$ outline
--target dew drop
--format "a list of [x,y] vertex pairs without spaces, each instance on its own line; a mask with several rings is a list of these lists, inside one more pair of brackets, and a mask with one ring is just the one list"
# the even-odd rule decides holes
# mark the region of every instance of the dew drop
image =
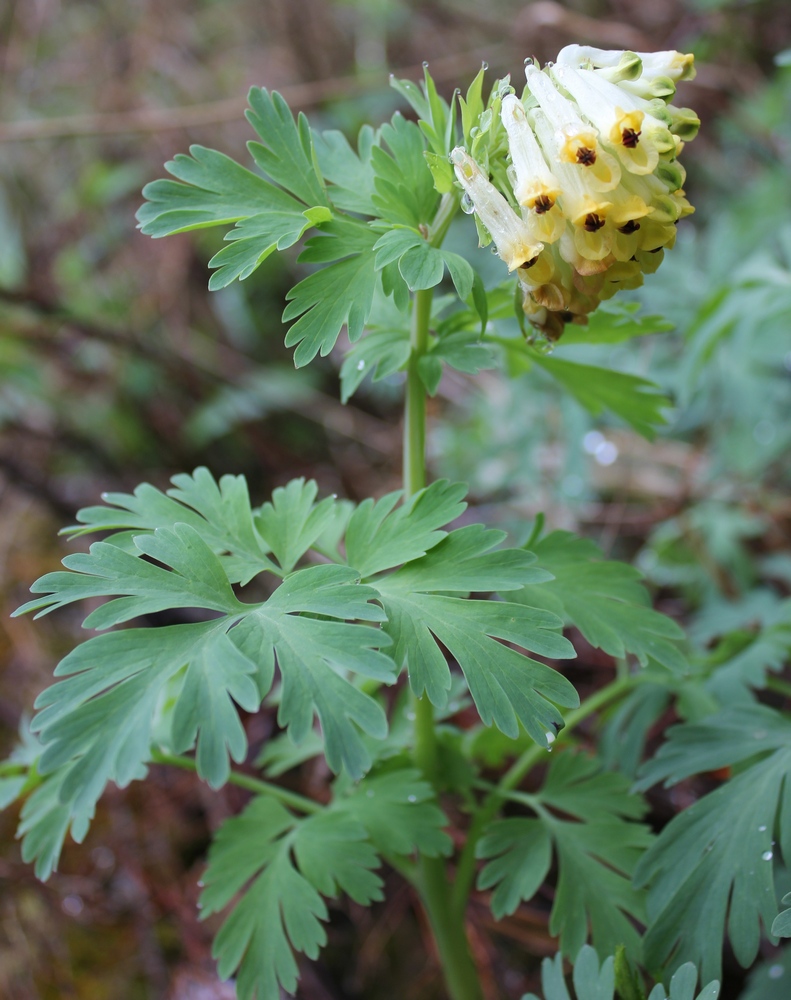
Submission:
[[411,793],[408,797],[408,801],[411,803],[416,803],[417,799],[416,795],[412,794]]
[[484,60],[481,64],[481,68],[485,71],[488,71],[489,67],[489,66],[488,62]]
[[360,371],[364,370],[365,366],[365,362],[364,360],[360,360],[357,364],[357,370]]
[[767,825],[763,824],[758,827],[758,831],[761,832],[765,832],[767,829]]
[[411,711],[410,711],[406,713],[406,717],[408,721],[414,721],[416,717],[415,713]]
[[464,213],[469,215],[474,212],[474,204],[469,194],[465,192],[462,197],[460,205],[461,208]]
[[777,980],[783,976],[785,971],[782,965],[776,964],[769,967],[768,972],[768,978],[773,980]]
[[762,740],[766,738],[768,734],[766,730],[757,730],[753,732],[753,738],[757,740]]
[[369,791],[366,791],[366,797],[369,798],[373,798],[375,793],[371,790],[367,790]]
[[773,852],[770,850],[766,850],[761,856],[763,861],[771,861],[773,857]]
[[423,61],[422,66],[425,69],[423,70],[428,69],[429,65],[428,61]]
[[540,334],[536,334],[530,338],[530,346],[538,353],[544,356],[552,354],[556,344]]

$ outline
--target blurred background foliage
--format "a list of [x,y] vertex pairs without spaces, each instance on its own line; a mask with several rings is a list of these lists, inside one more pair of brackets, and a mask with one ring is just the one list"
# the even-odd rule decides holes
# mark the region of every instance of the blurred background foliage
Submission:
[[[700,135],[686,153],[688,195],[699,211],[680,226],[678,245],[634,299],[673,322],[674,331],[609,345],[561,344],[562,356],[648,376],[674,400],[667,427],[652,445],[607,416],[593,418],[537,371],[509,382],[495,372],[447,375],[432,406],[432,471],[470,482],[480,519],[501,522],[522,540],[541,509],[550,524],[588,533],[610,554],[636,561],[654,587],[658,605],[688,626],[701,666],[678,710],[692,717],[704,699],[727,697],[705,682],[707,665],[759,636],[775,650],[770,683],[780,704],[791,689],[781,675],[791,641],[791,554],[791,336],[791,8],[785,0],[661,0],[591,0],[479,3],[468,0],[176,0],[163,5],[146,0],[5,0],[0,10],[0,550],[5,612],[22,602],[29,583],[64,555],[55,531],[102,491],[132,488],[143,479],[164,487],[170,475],[199,465],[246,474],[257,501],[295,474],[316,477],[322,490],[358,499],[399,485],[399,378],[362,388],[347,407],[338,403],[339,354],[296,372],[283,345],[283,295],[298,277],[297,249],[272,258],[247,281],[209,295],[206,262],[219,245],[214,231],[152,242],[133,228],[140,189],[172,155],[197,141],[243,159],[245,96],[250,84],[278,89],[318,127],[355,132],[363,122],[379,123],[401,105],[386,76],[418,77],[423,59],[446,94],[470,81],[483,59],[494,77],[519,72],[526,55],[545,61],[570,41],[641,50],[673,48],[697,53],[698,75],[680,94],[704,119]],[[209,954],[212,928],[197,922],[195,892],[210,831],[244,802],[238,788],[211,794],[186,774],[155,773],[153,781],[108,795],[85,847],[67,849],[61,872],[43,887],[19,861],[12,813],[0,816],[0,996],[13,1000],[231,999],[234,991],[218,982]],[[441,996],[438,972],[424,948],[425,926],[408,888],[394,879],[386,902],[369,913],[347,902],[338,905],[321,962],[305,970],[301,992],[308,1000]],[[8,749],[22,716],[78,634],[74,617],[34,624],[0,615],[0,738]],[[537,957],[554,951],[542,910],[526,907],[495,926],[482,897],[472,904],[471,940],[491,998],[516,997],[536,985]],[[769,1000],[774,970],[791,959],[767,946],[760,996]],[[582,648],[575,681],[612,666],[604,656]],[[449,237],[453,250],[475,253],[470,220],[463,217]],[[732,962],[723,997],[739,997],[744,978]],[[265,739],[271,719],[251,721],[253,746]],[[322,777],[306,767],[295,775],[306,791]],[[668,699],[654,695],[653,707],[630,706],[660,718]],[[484,261],[497,283],[497,261]]]

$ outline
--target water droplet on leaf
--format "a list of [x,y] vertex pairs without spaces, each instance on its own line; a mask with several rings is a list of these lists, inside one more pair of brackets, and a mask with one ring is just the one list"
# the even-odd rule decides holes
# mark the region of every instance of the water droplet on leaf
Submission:
[[474,204],[471,198],[466,191],[461,198],[460,206],[463,212],[468,215],[474,213]]
[[365,362],[364,360],[360,360],[357,364],[357,370],[360,371],[364,370],[365,366]]
[[766,850],[761,856],[763,861],[771,861],[773,857],[773,852],[770,850]]
[[416,795],[412,794],[411,793],[408,797],[408,801],[411,803],[416,803],[417,799]]
[[767,825],[763,824],[758,827],[758,831],[761,832],[765,832],[767,829]]
[[773,980],[777,980],[783,976],[785,971],[782,965],[776,964],[769,967],[768,972],[768,977]]

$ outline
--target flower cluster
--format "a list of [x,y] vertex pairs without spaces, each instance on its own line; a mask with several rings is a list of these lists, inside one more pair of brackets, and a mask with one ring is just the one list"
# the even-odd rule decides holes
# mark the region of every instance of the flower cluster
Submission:
[[523,293],[523,309],[531,324],[550,341],[558,340],[567,322],[583,324],[598,304],[621,288],[635,288],[660,265],[664,248],[674,245],[677,220],[693,211],[683,192],[685,170],[677,160],[685,142],[696,135],[700,119],[690,110],[670,104],[676,81],[694,77],[693,56],[671,51],[651,53],[620,52],[575,45],[562,49],[556,62],[542,69],[529,61],[526,67],[527,84],[523,99],[505,91],[499,98],[500,117],[507,139],[508,171],[486,170],[461,146],[450,153],[456,175],[509,271],[516,271]]

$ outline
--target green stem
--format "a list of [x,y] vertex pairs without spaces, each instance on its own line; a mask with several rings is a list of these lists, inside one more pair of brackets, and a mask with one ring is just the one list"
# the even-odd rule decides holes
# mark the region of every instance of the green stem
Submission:
[[[418,862],[416,883],[430,921],[449,994],[452,1000],[483,1000],[479,981],[466,936],[463,913],[456,913],[450,904],[451,888],[443,858],[420,856]],[[407,371],[404,430],[403,476],[405,495],[410,496],[426,486],[426,467],[425,458],[427,393],[419,374],[418,364],[428,347],[433,291],[429,289],[416,291],[414,298],[410,339],[412,349]],[[426,694],[419,698],[412,698],[415,721],[413,758],[415,763],[430,782],[436,787],[438,783],[438,755],[433,708]],[[439,245],[458,203],[452,200],[445,200],[441,204],[429,237],[433,245]]]
[[[536,764],[546,757],[547,750],[535,744],[522,753],[484,800],[471,823],[466,842],[459,859],[453,894],[453,904],[458,912],[463,912],[473,885],[477,845],[485,829],[498,813],[507,794],[515,788]],[[577,726],[594,712],[628,692],[641,679],[639,675],[618,678],[586,699],[580,706],[565,717],[565,725],[558,735],[556,743],[566,739]]]
[[[320,812],[323,807],[317,802],[260,779],[233,771],[231,772],[228,779],[230,783],[246,789],[257,794],[267,795],[280,801],[284,804],[304,813],[310,814]],[[155,749],[151,753],[151,759],[154,763],[172,766],[195,772],[197,768],[196,761],[192,758],[164,753]]]

